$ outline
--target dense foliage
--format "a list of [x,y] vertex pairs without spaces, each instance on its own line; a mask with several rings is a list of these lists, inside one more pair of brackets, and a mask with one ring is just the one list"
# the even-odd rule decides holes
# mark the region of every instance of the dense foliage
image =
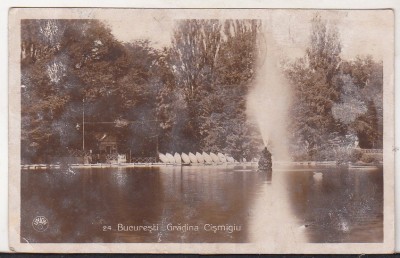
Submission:
[[[98,141],[105,133],[117,135],[119,153],[131,152],[133,156],[157,156],[157,151],[166,152],[212,151],[228,153],[237,158],[255,156],[261,141],[254,126],[247,122],[245,106],[246,94],[255,75],[256,51],[255,39],[260,25],[258,21],[250,20],[237,21],[227,20],[183,20],[177,23],[172,40],[171,47],[160,50],[152,47],[150,42],[145,40],[128,43],[119,42],[104,24],[96,20],[22,20],[21,66],[22,78],[22,157],[25,162],[48,162],[54,157],[69,155],[83,149],[83,127],[85,134],[85,151],[98,152]],[[83,113],[86,121],[83,126]]]
[[[257,126],[251,122],[246,113],[246,100],[257,73],[257,55],[260,51],[257,38],[261,27],[260,20],[181,20],[176,23],[169,48],[157,49],[147,39],[124,43],[117,40],[108,27],[98,20],[23,20],[21,26],[21,70],[22,138],[21,145],[23,162],[49,162],[55,158],[83,152],[83,127],[85,132],[84,151],[98,152],[98,141],[106,134],[114,134],[118,142],[118,153],[130,153],[136,157],[157,156],[157,152],[221,152],[230,154],[237,159],[258,157],[263,145]],[[303,58],[287,62],[282,68],[292,90],[289,119],[290,150],[293,158],[321,160],[331,158],[332,146],[340,147],[355,146],[357,141],[361,148],[382,148],[383,128],[383,111],[382,94],[383,74],[382,63],[374,61],[371,57],[358,57],[354,60],[344,60],[341,56],[341,43],[338,31],[317,16],[312,21],[309,45]]]
[[383,122],[382,92],[383,86],[383,70],[382,63],[375,62],[370,56],[364,57],[358,57],[354,60],[344,60],[341,56],[341,46],[339,34],[335,28],[330,26],[317,15],[312,21],[312,26],[310,38],[310,44],[307,49],[304,57],[285,64],[285,72],[294,93],[290,109],[290,121],[291,149],[292,157],[300,159],[310,159],[319,160],[332,159],[335,150],[345,147],[382,148],[383,130],[382,126]]

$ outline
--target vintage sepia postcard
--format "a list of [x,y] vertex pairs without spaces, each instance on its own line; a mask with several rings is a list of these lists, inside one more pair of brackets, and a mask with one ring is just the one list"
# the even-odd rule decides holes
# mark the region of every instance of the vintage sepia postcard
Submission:
[[364,10],[284,9],[179,9],[54,8],[11,8],[9,14],[9,189],[9,226],[10,250],[20,252],[241,253],[392,253],[394,248],[394,12],[388,9]]

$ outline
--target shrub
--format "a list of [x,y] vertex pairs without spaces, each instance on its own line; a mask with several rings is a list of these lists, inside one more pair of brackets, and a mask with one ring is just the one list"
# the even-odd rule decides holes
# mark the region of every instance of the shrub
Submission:
[[353,149],[351,152],[350,157],[350,161],[354,163],[361,160],[361,159],[363,155],[364,154],[360,151],[362,150],[357,149]]
[[364,153],[361,158],[361,161],[365,163],[380,163],[378,162],[382,161],[381,155],[372,154],[366,153]]

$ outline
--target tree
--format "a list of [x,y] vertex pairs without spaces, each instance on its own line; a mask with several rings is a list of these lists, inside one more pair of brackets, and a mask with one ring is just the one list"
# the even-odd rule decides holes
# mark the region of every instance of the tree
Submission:
[[356,131],[359,139],[359,144],[361,148],[367,148],[365,149],[374,148],[382,148],[381,141],[382,136],[378,128],[378,124],[377,113],[376,107],[373,101],[368,101],[368,107],[367,112],[363,115],[358,118],[352,125],[352,129]]
[[343,83],[340,100],[340,102],[334,104],[332,108],[332,113],[335,119],[346,125],[348,125],[356,120],[360,115],[364,114],[368,110],[360,90],[353,81],[353,78],[349,75],[342,75],[341,79]]
[[205,149],[209,149],[213,151],[222,151],[230,154],[237,159],[244,158],[250,159],[258,156],[262,146],[262,141],[261,136],[257,127],[248,117],[247,112],[247,95],[253,84],[255,78],[257,67],[258,50],[257,39],[260,32],[261,22],[258,20],[226,20],[224,23],[224,39],[221,44],[219,57],[217,60],[216,73],[217,75],[214,89],[211,93],[209,98],[204,99],[205,105],[208,109],[205,113],[210,115],[204,117],[202,125],[202,130],[204,137],[202,143]]
[[305,147],[309,156],[313,157],[321,146],[329,139],[332,133],[342,131],[342,126],[334,118],[332,112],[332,108],[339,99],[341,90],[343,83],[340,78],[341,50],[340,40],[336,29],[331,27],[317,15],[311,21],[312,25],[310,37],[310,44],[306,51],[305,57],[299,59],[289,65],[285,72],[293,88],[293,97],[290,110],[290,119],[291,117],[290,132],[292,145],[296,146],[300,145]]
[[22,25],[21,62],[22,108],[22,133],[23,157],[28,162],[49,162],[52,157],[67,155],[70,149],[82,149],[83,107],[85,112],[85,150],[97,150],[98,137],[100,133],[114,133],[118,139],[118,151],[140,156],[155,156],[157,150],[164,152],[212,151],[228,153],[239,159],[244,157],[248,159],[258,156],[262,141],[257,128],[249,119],[246,112],[247,95],[254,81],[259,50],[257,39],[261,22],[257,20],[182,20],[178,22],[173,34],[171,47],[160,50],[154,49],[148,40],[140,40],[128,43],[122,43],[115,39],[108,27],[98,20],[23,20]]
[[305,56],[292,62],[286,67],[285,72],[293,88],[293,97],[290,110],[291,114],[291,124],[290,128],[291,138],[291,149],[296,156],[305,150],[307,158],[317,159],[324,156],[323,152],[331,149],[333,145],[347,145],[347,139],[357,137],[361,148],[381,147],[383,118],[382,105],[382,64],[374,61],[372,57],[357,57],[353,60],[342,60],[340,56],[341,48],[340,40],[336,29],[330,26],[317,15],[312,21],[312,27],[310,37],[310,45],[307,49]]
[[59,118],[65,105],[69,101],[69,96],[65,95],[65,89],[60,82],[65,78],[65,65],[58,60],[54,58],[60,51],[62,34],[65,28],[65,24],[61,21],[49,20],[23,20],[21,24],[21,120],[22,132],[21,136],[22,154],[22,161],[28,161],[32,159],[37,162],[46,162],[49,154],[58,152],[60,142],[59,135],[53,129],[53,121]]
[[181,114],[181,117],[185,118],[184,127],[180,136],[184,138],[189,148],[193,150],[201,147],[199,143],[202,136],[199,130],[200,124],[199,118],[204,112],[203,107],[200,103],[201,99],[208,94],[213,87],[215,81],[214,77],[216,60],[219,52],[221,37],[221,24],[219,20],[183,20],[178,22],[175,30],[173,36],[170,61],[175,78],[175,83],[184,95],[187,109],[185,114]]
[[184,20],[179,22],[174,34],[171,58],[171,65],[176,83],[176,90],[180,89],[184,97],[187,113],[180,114],[184,127],[180,132],[185,141],[188,150],[200,149],[205,151],[224,152],[231,153],[237,158],[244,156],[248,157],[256,155],[254,149],[259,147],[260,136],[256,145],[253,140],[259,131],[254,132],[246,117],[246,100],[248,91],[254,78],[257,55],[257,35],[260,25],[260,21],[254,20],[228,20],[224,21],[214,20]]
[[156,109],[159,129],[160,152],[186,152],[191,151],[185,143],[184,137],[182,137],[186,121],[186,114],[187,104],[185,98],[184,90],[175,84],[175,77],[171,63],[171,49],[164,48],[160,55],[159,60],[158,73],[160,77],[159,81],[160,85],[157,95],[157,105]]
[[[37,162],[48,162],[50,156],[65,155],[67,148],[81,149],[82,132],[76,130],[76,125],[82,121],[82,101],[86,99],[87,113],[89,120],[94,119],[101,110],[94,108],[97,104],[110,96],[116,89],[116,82],[128,69],[123,47],[112,35],[109,29],[97,20],[23,20],[21,28],[22,34],[21,55],[21,83],[23,88],[22,99],[22,144],[27,147],[21,154],[29,160]],[[114,109],[116,104],[109,101],[110,110]],[[102,114],[105,118],[109,112],[103,112]],[[87,135],[89,143],[91,137]]]
[[360,142],[360,147],[365,148],[383,148],[383,66],[382,62],[375,62],[371,56],[362,57],[358,56],[354,60],[345,62],[344,72],[350,75],[353,79],[358,90],[359,97],[365,104],[365,108],[363,114],[356,119],[349,127],[349,130],[352,130],[356,132]]

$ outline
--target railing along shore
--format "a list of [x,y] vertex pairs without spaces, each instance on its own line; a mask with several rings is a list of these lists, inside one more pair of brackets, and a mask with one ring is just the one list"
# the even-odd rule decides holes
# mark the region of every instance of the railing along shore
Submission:
[[[258,162],[242,162],[210,163],[206,164],[196,163],[192,164],[178,163],[164,163],[158,162],[146,163],[140,162],[142,163],[107,163],[85,164],[69,164],[64,166],[74,168],[102,168],[119,167],[123,168],[132,167],[154,167],[177,166],[205,166],[203,167],[212,166],[258,166]],[[336,165],[336,161],[301,161],[297,162],[287,161],[274,161],[274,165],[291,165],[314,166],[318,165],[325,166]],[[54,169],[58,169],[62,168],[60,164],[23,164],[20,169],[27,170],[35,170]]]

